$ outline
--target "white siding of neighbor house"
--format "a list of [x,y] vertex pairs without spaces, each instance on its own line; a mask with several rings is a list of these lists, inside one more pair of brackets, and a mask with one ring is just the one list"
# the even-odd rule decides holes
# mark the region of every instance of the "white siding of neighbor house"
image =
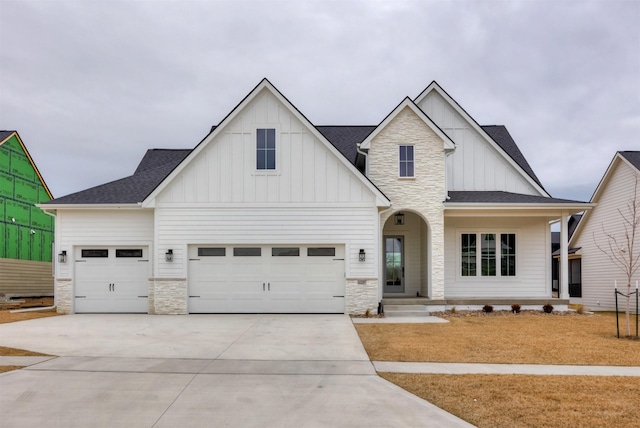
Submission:
[[522,175],[518,170],[508,163],[504,156],[493,147],[439,94],[434,89],[418,105],[456,144],[456,148],[453,154],[447,157],[446,167],[447,171],[447,189],[453,191],[504,191],[516,193],[536,195],[540,194]]
[[[223,129],[173,181],[158,197],[158,204],[241,203],[366,203],[375,204],[375,195],[343,163],[339,156],[333,153],[312,134],[272,93],[265,89],[236,117],[234,121]],[[276,171],[256,170],[256,128],[276,128]]]
[[[347,278],[377,278],[378,255],[377,228],[378,215],[375,207],[352,206],[340,207],[246,207],[237,206],[220,208],[202,207],[157,207],[156,212],[158,224],[157,257],[159,261],[157,277],[172,278],[186,278],[188,258],[186,251],[189,244],[251,245],[256,244],[280,244],[284,245],[309,244],[342,244],[346,246],[345,262]],[[174,260],[171,264],[164,262],[163,255],[167,249],[173,249]],[[360,262],[358,258],[359,249],[364,249],[366,253],[366,262]]]
[[[542,298],[551,296],[549,281],[550,263],[550,244],[548,219],[536,217],[520,217],[516,218],[445,218],[445,279],[446,285],[445,298],[482,298],[486,297],[513,298]],[[464,277],[460,276],[461,266],[461,233],[516,233],[516,277]],[[480,266],[478,259],[478,271]]]
[[[72,278],[74,253],[73,248],[79,246],[115,246],[119,245],[126,246],[151,246],[153,239],[153,210],[133,209],[106,209],[102,210],[59,210],[56,217],[56,255],[52,258],[56,264],[56,278]],[[65,249],[67,253],[67,263],[57,263],[57,253]]]
[[[571,299],[572,303],[582,303],[588,310],[615,310],[614,291],[614,281],[617,281],[619,291],[626,293],[626,276],[622,270],[613,264],[606,254],[597,248],[596,241],[603,249],[609,245],[602,229],[616,236],[622,240],[624,231],[619,209],[625,212],[627,203],[633,198],[634,182],[634,169],[626,163],[620,160],[616,160],[617,165],[613,165],[607,181],[602,186],[596,201],[597,205],[582,220],[586,222],[581,225],[577,236],[571,242],[571,246],[576,248],[581,247],[582,261],[582,299]],[[640,253],[640,236],[636,235],[635,251]],[[635,289],[635,280],[640,281],[640,269],[633,278],[631,287]]]

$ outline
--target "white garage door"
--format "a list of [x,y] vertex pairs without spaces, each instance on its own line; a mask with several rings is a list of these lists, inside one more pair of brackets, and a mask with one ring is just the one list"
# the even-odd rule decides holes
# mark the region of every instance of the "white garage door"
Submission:
[[148,313],[148,293],[147,281],[149,274],[149,263],[147,255],[147,248],[135,247],[94,247],[90,248],[75,248],[75,313]]
[[334,245],[301,246],[291,245],[221,246],[189,246],[189,312],[194,313],[345,313],[345,277],[344,246]]

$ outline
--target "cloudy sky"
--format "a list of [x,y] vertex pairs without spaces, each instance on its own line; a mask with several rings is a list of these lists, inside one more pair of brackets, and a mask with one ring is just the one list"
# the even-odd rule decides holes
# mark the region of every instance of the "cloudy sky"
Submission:
[[376,125],[406,96],[415,97],[434,79],[481,124],[505,124],[545,186],[552,196],[588,200],[616,150],[640,150],[640,0],[471,1],[397,0],[341,1],[221,1],[0,1],[0,129],[18,130],[55,197],[130,175],[148,148],[192,148],[265,76],[316,125]]

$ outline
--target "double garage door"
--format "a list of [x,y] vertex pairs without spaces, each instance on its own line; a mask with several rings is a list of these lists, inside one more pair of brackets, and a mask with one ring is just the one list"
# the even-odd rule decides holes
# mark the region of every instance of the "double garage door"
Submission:
[[216,245],[189,246],[188,279],[188,309],[190,313],[345,313],[345,275],[344,246],[334,245],[312,246],[286,245],[226,246]]
[[149,262],[147,248],[115,247],[93,247],[89,248],[75,248],[75,313],[113,313],[117,312],[130,313],[148,313],[148,292]]

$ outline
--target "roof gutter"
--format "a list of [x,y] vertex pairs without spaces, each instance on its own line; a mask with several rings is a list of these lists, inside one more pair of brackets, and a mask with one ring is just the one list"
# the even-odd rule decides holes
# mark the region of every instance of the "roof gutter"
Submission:
[[139,209],[142,207],[137,203],[130,203],[128,204],[35,204],[35,206],[41,209],[46,212],[48,210],[75,210],[78,209],[87,210],[120,209]]

